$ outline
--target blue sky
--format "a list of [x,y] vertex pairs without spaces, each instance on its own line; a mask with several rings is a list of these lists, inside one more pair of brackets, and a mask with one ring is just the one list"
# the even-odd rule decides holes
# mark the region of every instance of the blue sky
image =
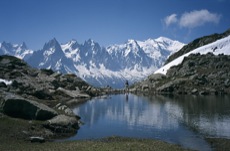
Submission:
[[94,40],[103,46],[107,46],[111,44],[118,44],[126,42],[128,39],[145,40],[149,38],[157,38],[163,36],[183,42],[188,43],[196,38],[214,33],[220,33],[230,28],[230,0],[0,0],[0,42],[4,41],[14,43],[19,43],[26,42],[29,48],[37,50],[42,48],[44,43],[55,37],[61,43],[65,43],[72,39],[74,39],[81,43],[90,38]]

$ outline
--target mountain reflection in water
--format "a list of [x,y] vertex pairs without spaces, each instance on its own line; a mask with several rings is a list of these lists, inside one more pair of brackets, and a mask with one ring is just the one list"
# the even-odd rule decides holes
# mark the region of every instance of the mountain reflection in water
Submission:
[[230,122],[230,101],[228,96],[178,96],[174,97],[164,96],[156,96],[146,97],[133,95],[131,94],[127,95],[121,94],[123,95],[113,95],[105,99],[95,98],[81,105],[74,108],[74,112],[81,117],[85,125],[81,126],[77,134],[73,137],[69,138],[69,140],[84,139],[90,139],[106,137],[115,135],[120,136],[140,138],[147,138],[158,139],[172,143],[176,143],[188,148],[199,150],[210,150],[209,146],[203,138],[203,136],[209,136],[230,138],[230,129],[228,125]]

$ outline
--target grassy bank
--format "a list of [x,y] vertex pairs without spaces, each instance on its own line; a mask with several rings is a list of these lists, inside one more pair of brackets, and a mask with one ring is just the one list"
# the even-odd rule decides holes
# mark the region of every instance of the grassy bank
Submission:
[[[95,141],[78,141],[58,142],[53,142],[39,143],[19,142],[14,142],[7,144],[1,144],[0,146],[0,150],[20,150],[27,151],[37,150],[48,151],[52,150],[57,151],[62,151],[66,150],[71,151],[77,151],[75,150],[81,151],[85,151],[89,150],[96,151],[140,151],[154,150],[159,151],[169,151],[167,150],[174,151],[182,151],[186,149],[183,149],[178,146],[159,141],[149,140],[144,140],[125,138],[105,138],[104,141],[99,140]],[[107,139],[109,139],[109,141],[105,141]]]
[[206,139],[211,145],[211,146],[214,150],[221,151],[229,151],[230,149],[230,139],[220,138],[208,138]]

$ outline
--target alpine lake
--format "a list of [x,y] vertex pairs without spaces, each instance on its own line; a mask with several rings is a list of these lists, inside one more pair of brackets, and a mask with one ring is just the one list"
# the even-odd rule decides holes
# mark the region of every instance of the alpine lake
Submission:
[[118,94],[116,95],[110,95],[100,98],[94,98],[82,104],[78,105],[73,108],[75,114],[81,117],[82,124],[76,135],[65,140],[65,141],[72,140],[77,140],[98,139],[106,137],[115,136],[150,139],[156,139],[171,143],[176,144],[188,149],[205,151],[212,150],[211,146],[205,139],[206,137],[223,138],[230,139],[230,96],[216,96],[212,95],[208,96],[195,96],[191,95],[169,96],[156,95],[152,96],[140,96],[132,94]]

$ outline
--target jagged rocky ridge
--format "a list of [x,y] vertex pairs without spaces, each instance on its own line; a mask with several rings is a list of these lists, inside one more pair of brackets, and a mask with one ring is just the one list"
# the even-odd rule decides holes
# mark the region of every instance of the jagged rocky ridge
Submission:
[[187,53],[195,49],[200,47],[211,43],[216,41],[216,40],[224,38],[230,35],[230,29],[229,29],[223,33],[219,34],[215,33],[215,34],[210,35],[195,39],[195,40],[188,44],[183,47],[179,51],[174,53],[175,54],[170,55],[168,59],[166,60],[165,64],[166,64],[172,61],[180,56],[182,56],[182,55]]
[[171,94],[200,94],[204,95],[209,94],[230,94],[230,71],[229,73],[230,65],[230,56],[224,55],[214,55],[211,53],[204,55],[196,54],[192,54],[188,57],[184,58],[183,62],[179,65],[171,67],[168,71],[166,75],[160,74],[154,74],[148,77],[147,79],[140,83],[135,84],[135,91],[145,91],[150,93]]
[[8,43],[7,42],[3,42],[1,43],[0,44],[0,55],[5,55],[5,54],[13,56],[20,58],[27,59],[30,57],[33,52],[32,50],[28,49],[27,45],[26,45],[24,41],[21,45]]

